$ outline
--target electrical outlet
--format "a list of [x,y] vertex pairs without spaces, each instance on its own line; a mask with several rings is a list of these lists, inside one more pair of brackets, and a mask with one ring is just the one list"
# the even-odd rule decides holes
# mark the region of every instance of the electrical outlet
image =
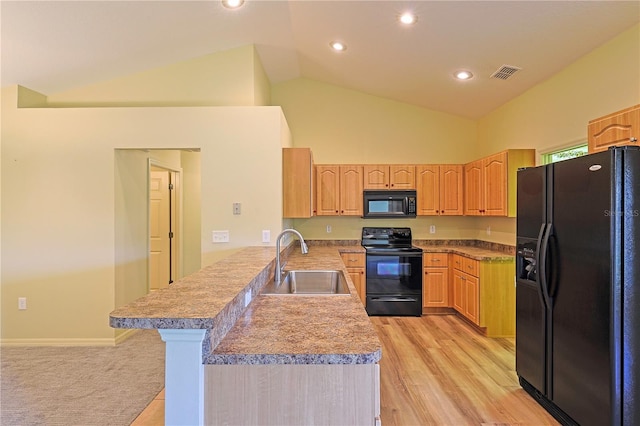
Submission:
[[332,232],[332,228],[331,225],[327,225],[326,228],[326,233],[330,233]]
[[223,231],[213,231],[212,234],[212,239],[213,243],[222,243],[229,242],[229,233],[228,229]]
[[269,243],[270,241],[270,230],[262,230],[262,242],[265,243]]
[[429,231],[431,234],[435,234],[436,233],[436,229],[435,225],[430,225]]
[[491,228],[490,226],[486,228],[486,233],[487,235],[491,235]]
[[249,305],[252,299],[252,294],[250,289],[246,294],[245,292],[244,301],[244,305],[245,307]]
[[26,310],[27,308],[27,298],[25,297],[19,297],[18,300],[18,309],[21,310]]

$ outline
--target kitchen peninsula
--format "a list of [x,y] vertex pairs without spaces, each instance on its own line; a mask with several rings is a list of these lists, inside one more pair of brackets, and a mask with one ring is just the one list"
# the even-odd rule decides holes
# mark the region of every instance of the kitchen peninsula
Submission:
[[381,344],[342,262],[340,251],[359,251],[360,247],[338,246],[326,247],[314,246],[304,256],[290,246],[284,251],[288,269],[305,269],[342,270],[347,278],[350,295],[275,296],[258,294],[273,275],[275,252],[274,247],[250,247],[180,280],[167,289],[154,292],[110,313],[110,326],[117,328],[158,329],[166,345],[166,385],[165,420],[167,424],[202,424],[221,423],[244,424],[292,424],[309,422],[309,416],[321,423],[375,424],[380,412],[379,361],[381,357]]

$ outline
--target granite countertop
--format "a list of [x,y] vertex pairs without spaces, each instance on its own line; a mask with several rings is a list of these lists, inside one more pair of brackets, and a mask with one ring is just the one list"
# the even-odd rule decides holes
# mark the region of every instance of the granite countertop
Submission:
[[489,248],[458,245],[448,245],[444,244],[436,245],[420,242],[415,245],[423,250],[424,253],[453,253],[458,254],[480,261],[509,261],[514,259],[514,255],[501,251],[494,250]]
[[346,275],[351,295],[313,295],[305,296],[259,295],[219,345],[210,353],[205,362],[211,364],[354,364],[375,363],[381,359],[381,346],[377,335],[347,273],[339,252],[363,252],[362,247],[345,246],[323,247],[310,245],[308,256],[295,251],[289,255],[286,270],[301,269],[342,270]]
[[[342,262],[340,251],[362,251],[360,246],[310,247],[309,255],[301,255],[297,248],[282,258],[287,260],[286,269],[339,269],[345,272],[351,295],[276,296],[258,294],[273,275],[275,252],[273,247],[249,247],[178,281],[169,288],[152,293],[112,312],[110,316],[110,326],[118,328],[208,329],[208,335],[203,345],[204,362],[214,364],[361,364],[378,362],[381,357],[381,344]],[[245,310],[244,297],[249,290],[254,299]]]

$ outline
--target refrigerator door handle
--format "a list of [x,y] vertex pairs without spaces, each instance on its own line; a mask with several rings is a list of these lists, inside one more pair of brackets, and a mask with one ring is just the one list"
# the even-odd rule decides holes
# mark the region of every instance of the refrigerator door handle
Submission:
[[552,296],[552,292],[549,286],[548,274],[547,269],[548,264],[549,240],[551,236],[553,228],[553,222],[548,222],[550,223],[543,224],[541,228],[541,234],[545,227],[543,237],[539,238],[538,257],[540,258],[538,276],[540,277],[540,281],[546,305],[550,307],[550,299]]

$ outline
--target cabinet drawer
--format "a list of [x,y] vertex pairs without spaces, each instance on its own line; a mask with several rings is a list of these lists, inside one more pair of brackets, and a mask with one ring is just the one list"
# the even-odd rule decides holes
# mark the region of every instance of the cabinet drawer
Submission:
[[423,267],[448,267],[448,253],[424,253],[423,258]]
[[341,256],[347,268],[365,268],[365,255],[362,253],[350,253],[341,253]]
[[464,271],[464,259],[466,259],[462,256],[457,254],[453,254],[452,257],[453,268],[462,271]]
[[470,258],[464,257],[462,257],[463,263],[462,263],[464,272],[473,276],[478,277],[479,275],[479,262],[476,260]]
[[452,263],[453,261],[453,268],[461,271],[476,277],[480,276],[479,275],[479,261],[463,256],[454,253]]

